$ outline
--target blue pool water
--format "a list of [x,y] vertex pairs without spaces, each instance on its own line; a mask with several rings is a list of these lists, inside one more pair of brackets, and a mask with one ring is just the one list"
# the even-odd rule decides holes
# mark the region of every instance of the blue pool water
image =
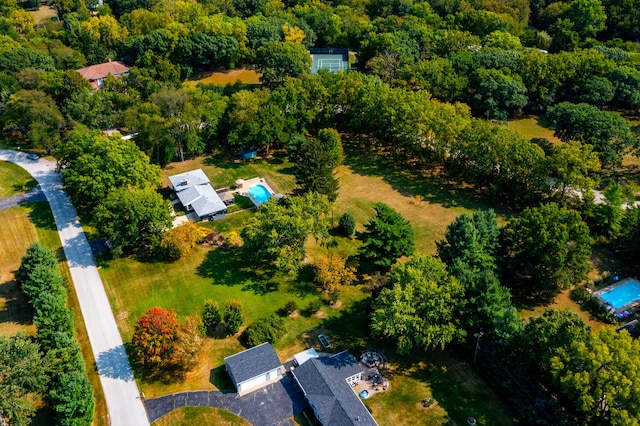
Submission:
[[604,293],[600,294],[601,298],[612,305],[616,309],[634,301],[640,299],[640,283],[633,281],[629,281],[628,283],[624,284]]
[[257,184],[249,187],[249,192],[253,198],[255,200],[260,203],[266,202],[272,195],[268,189],[263,185]]

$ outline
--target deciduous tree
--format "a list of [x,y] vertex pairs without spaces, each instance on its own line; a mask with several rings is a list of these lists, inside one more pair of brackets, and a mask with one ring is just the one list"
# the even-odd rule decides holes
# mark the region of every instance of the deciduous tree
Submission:
[[406,354],[417,345],[427,350],[437,348],[443,349],[450,342],[461,339],[466,333],[460,326],[459,308],[464,304],[464,290],[457,280],[447,273],[445,264],[433,257],[418,256],[406,262],[395,265],[388,275],[390,287],[383,289],[378,297],[373,303],[371,318],[371,330],[374,335],[392,338],[397,343],[397,353]]
[[147,310],[143,316],[136,322],[132,339],[134,345],[133,354],[137,362],[145,368],[153,371],[165,366],[170,362],[172,353],[180,324],[174,311],[158,307],[154,307]]
[[243,249],[249,258],[266,265],[276,271],[288,274],[296,274],[305,255],[305,243],[309,234],[320,240],[327,238],[327,229],[326,218],[329,208],[329,202],[325,197],[315,193],[308,193],[302,196],[290,197],[283,203],[279,203],[275,199],[261,205],[260,209],[249,220],[241,233],[244,243]]
[[514,218],[504,230],[505,247],[508,253],[509,267],[512,274],[522,279],[528,278],[529,284],[524,292],[531,295],[546,296],[554,295],[561,289],[580,282],[586,278],[586,273],[590,270],[589,261],[592,243],[587,225],[583,222],[578,212],[550,203],[541,207],[525,209],[519,217]]
[[327,255],[321,254],[317,256],[314,263],[315,275],[315,282],[319,285],[321,289],[329,293],[338,289],[339,285],[350,285],[356,279],[355,268],[346,265],[345,259],[333,253]]

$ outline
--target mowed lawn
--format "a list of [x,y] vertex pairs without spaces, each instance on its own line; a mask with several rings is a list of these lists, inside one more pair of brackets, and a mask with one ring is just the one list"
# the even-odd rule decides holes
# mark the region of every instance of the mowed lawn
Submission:
[[30,189],[37,185],[36,181],[31,176],[29,173],[19,166],[8,162],[0,161],[0,199],[12,196]]
[[[32,310],[24,297],[14,276],[28,247],[37,241],[55,250],[60,260],[59,266],[66,281],[70,284],[70,275],[53,218],[47,202],[36,202],[0,211],[0,267],[0,334],[11,336],[22,330],[29,335],[36,335],[36,330],[32,320]],[[93,355],[75,293],[75,291],[69,291],[69,306],[73,309],[77,338],[81,346],[86,366],[96,399],[95,425],[108,425],[107,410],[99,378],[96,369]],[[36,413],[33,424],[38,425],[50,424],[52,413],[46,407]]]
[[230,412],[211,407],[186,407],[173,411],[157,420],[151,425],[156,426],[190,426],[194,425],[203,426],[252,426],[248,421]]

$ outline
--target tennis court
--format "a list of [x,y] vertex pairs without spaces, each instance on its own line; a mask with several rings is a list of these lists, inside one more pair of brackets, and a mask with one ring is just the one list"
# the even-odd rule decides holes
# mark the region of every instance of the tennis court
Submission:
[[312,54],[312,73],[317,74],[318,70],[323,69],[333,72],[345,71],[349,69],[348,56],[344,54]]

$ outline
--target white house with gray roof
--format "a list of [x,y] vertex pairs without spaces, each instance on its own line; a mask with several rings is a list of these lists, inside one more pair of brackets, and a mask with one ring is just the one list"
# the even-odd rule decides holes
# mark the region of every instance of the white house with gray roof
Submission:
[[210,219],[219,219],[224,217],[227,210],[227,206],[222,200],[218,194],[211,185],[209,179],[205,174],[202,169],[197,169],[168,177],[177,196],[187,211],[194,211],[199,220]]
[[322,355],[307,358],[303,363],[292,371],[293,375],[304,394],[320,423],[326,426],[377,426],[377,424],[352,387],[360,381],[362,376],[362,369],[354,356],[346,351],[333,355]]
[[226,369],[232,380],[239,394],[244,394],[269,384],[276,380],[281,379],[284,369],[280,360],[271,344],[267,342],[225,358]]

